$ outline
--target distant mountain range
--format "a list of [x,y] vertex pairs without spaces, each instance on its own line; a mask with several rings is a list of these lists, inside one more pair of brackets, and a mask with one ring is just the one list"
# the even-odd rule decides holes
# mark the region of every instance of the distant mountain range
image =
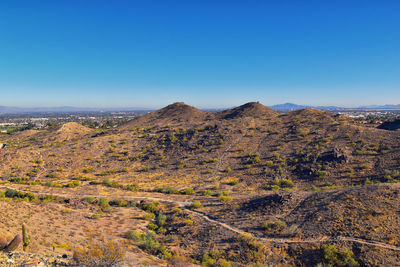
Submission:
[[[5,106],[0,106],[0,114],[15,114],[38,113],[68,113],[91,112],[147,112],[155,110],[153,109],[140,107],[124,108],[96,108],[76,107],[66,106],[56,107],[34,108],[13,107]],[[400,109],[400,104],[390,105],[379,105],[363,106],[352,108],[347,107],[331,106],[315,106],[299,105],[291,103],[286,103],[270,106],[269,107],[277,111],[285,112],[307,108],[312,108],[329,111],[340,110],[352,110],[375,109]],[[223,109],[208,109],[204,111],[208,111],[215,112]]]
[[127,108],[97,108],[75,107],[68,106],[56,107],[34,108],[11,107],[5,106],[0,106],[0,114],[9,114],[44,113],[68,113],[91,112],[129,112],[127,111],[134,112],[146,112],[154,110],[152,109],[139,107]]

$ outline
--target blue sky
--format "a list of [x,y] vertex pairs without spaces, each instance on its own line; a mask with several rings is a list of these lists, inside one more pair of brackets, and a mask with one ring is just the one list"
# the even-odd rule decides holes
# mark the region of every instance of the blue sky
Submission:
[[217,1],[150,1],[101,1],[69,0],[37,1],[1,0],[0,8],[0,105],[17,106],[58,106],[62,105],[100,107],[161,107],[179,100],[198,107],[225,107],[238,105],[250,101],[259,101],[266,105],[290,102],[301,104],[354,106],[372,104],[400,104],[400,1],[341,1],[298,0],[294,1]]

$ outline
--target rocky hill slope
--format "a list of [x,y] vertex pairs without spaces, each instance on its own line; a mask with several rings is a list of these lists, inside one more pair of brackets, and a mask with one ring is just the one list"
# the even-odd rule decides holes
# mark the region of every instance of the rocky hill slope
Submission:
[[[375,247],[369,243],[379,242],[399,248],[400,244],[395,235],[400,215],[397,181],[400,181],[400,132],[358,126],[344,116],[309,108],[281,114],[258,103],[253,102],[231,109],[215,113],[204,112],[183,103],[176,103],[154,112],[143,115],[115,129],[105,130],[90,129],[72,122],[57,128],[26,131],[0,137],[0,143],[7,143],[7,148],[0,150],[0,174],[4,184],[35,192],[62,194],[67,196],[100,195],[114,197],[157,197],[162,200],[169,200],[178,205],[195,201],[202,203],[202,207],[194,208],[196,212],[190,220],[200,220],[188,233],[179,228],[179,224],[171,224],[166,233],[176,235],[178,239],[174,244],[182,249],[187,257],[201,262],[203,253],[210,253],[204,245],[209,242],[232,253],[223,257],[235,262],[245,262],[238,255],[238,246],[244,244],[234,236],[240,233],[251,233],[257,238],[286,238],[285,240],[309,240],[310,242],[289,242],[282,248],[290,261],[297,264],[316,264],[323,261],[322,244],[332,242],[337,244],[340,237],[366,239],[367,245],[347,239],[341,243],[354,252],[356,260],[363,264],[373,264],[375,260],[381,264],[394,263],[400,255],[395,250],[377,246],[386,253],[383,258],[376,249],[367,256],[365,249]],[[321,251],[311,260],[300,257],[307,251]],[[218,223],[223,223],[239,229],[234,231]],[[219,234],[207,234],[215,226]]]

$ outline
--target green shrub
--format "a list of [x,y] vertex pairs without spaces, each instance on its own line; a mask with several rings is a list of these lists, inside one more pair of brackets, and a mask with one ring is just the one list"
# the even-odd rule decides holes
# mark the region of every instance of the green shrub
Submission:
[[155,214],[153,213],[145,213],[147,214],[143,215],[143,219],[150,221],[154,220],[155,218]]
[[73,182],[67,184],[66,186],[70,188],[74,188],[80,185],[81,184],[77,181],[73,181]]
[[195,209],[203,207],[202,206],[202,205],[200,201],[196,200],[191,204],[191,207],[195,208]]
[[120,199],[116,199],[109,202],[109,204],[113,206],[123,207],[127,207],[128,206],[128,202],[124,200]]
[[94,171],[94,167],[88,167],[82,171],[84,172],[82,173],[90,173]]
[[184,223],[186,226],[190,226],[194,224],[194,222],[192,220],[188,219],[187,218],[184,222]]
[[93,204],[95,201],[96,200],[92,197],[85,197],[83,200],[89,204]]
[[102,208],[109,208],[110,206],[109,201],[107,199],[103,198],[102,198],[100,199],[99,200],[98,205]]
[[153,191],[167,194],[179,194],[179,190],[169,186],[165,186],[163,187],[155,187]]
[[238,178],[237,180],[236,178],[234,179],[233,180],[228,183],[233,186],[239,184]]
[[194,195],[195,193],[195,191],[191,188],[186,188],[185,190],[184,188],[183,194],[188,195]]
[[56,187],[61,188],[62,186],[60,183],[51,181],[49,181],[45,183],[46,186],[51,187]]
[[204,191],[203,194],[205,196],[211,196],[213,192],[211,191],[213,190],[208,189]]
[[157,217],[156,222],[158,226],[164,226],[166,222],[167,216],[163,214],[160,213]]
[[147,227],[151,230],[153,230],[153,231],[157,229],[158,227],[156,224],[152,223],[150,223],[150,225],[149,223]]
[[126,188],[126,190],[131,191],[136,191],[136,185],[128,185]]
[[252,159],[252,164],[257,164],[261,162],[261,159],[257,156]]
[[281,220],[268,220],[264,222],[263,222],[262,226],[265,230],[272,231],[280,231],[287,227],[286,222],[285,222]]
[[210,158],[204,161],[206,163],[211,163],[218,162],[218,159],[216,158]]
[[182,209],[176,207],[177,208],[175,208],[171,211],[175,214],[179,214],[182,213]]
[[276,185],[282,188],[294,187],[292,186],[294,186],[294,182],[292,180],[283,178],[282,179],[278,180],[280,179],[275,179],[274,181],[274,185]]
[[318,172],[317,170],[317,177],[320,178],[324,178],[328,176],[328,172],[323,170],[319,170]]
[[227,204],[231,202],[232,201],[232,197],[228,195],[229,196],[223,195],[221,194],[218,199],[220,202],[227,203]]
[[144,233],[133,230],[133,231],[128,232],[125,236],[127,238],[132,240],[141,248],[155,255],[161,253],[162,251],[161,244],[155,239],[156,235],[154,231],[150,231],[146,233]]
[[143,210],[154,213],[159,211],[160,209],[160,202],[156,201],[153,202],[149,204],[144,204],[142,207]]
[[224,172],[229,173],[233,170],[229,167],[227,167],[224,171]]
[[265,162],[265,165],[268,166],[273,166],[273,161],[269,160]]
[[102,183],[105,186],[114,188],[118,188],[120,187],[119,183],[115,181],[111,181],[108,179],[104,179]]
[[158,234],[165,234],[167,231],[165,228],[161,226],[161,227],[158,228],[157,231]]
[[46,176],[49,178],[54,178],[58,177],[58,174],[54,172],[50,173]]
[[324,260],[325,262],[334,266],[359,266],[359,264],[354,258],[354,254],[352,250],[351,249],[343,248],[339,248],[337,247],[333,244],[324,244],[322,248],[323,248],[323,254]]

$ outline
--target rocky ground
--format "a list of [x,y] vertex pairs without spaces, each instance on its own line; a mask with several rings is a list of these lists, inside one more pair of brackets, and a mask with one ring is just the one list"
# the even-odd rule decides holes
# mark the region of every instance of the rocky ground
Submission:
[[27,267],[58,266],[72,266],[69,258],[65,255],[54,256],[50,256],[20,252],[0,252],[0,265],[6,267],[15,267],[13,266]]

